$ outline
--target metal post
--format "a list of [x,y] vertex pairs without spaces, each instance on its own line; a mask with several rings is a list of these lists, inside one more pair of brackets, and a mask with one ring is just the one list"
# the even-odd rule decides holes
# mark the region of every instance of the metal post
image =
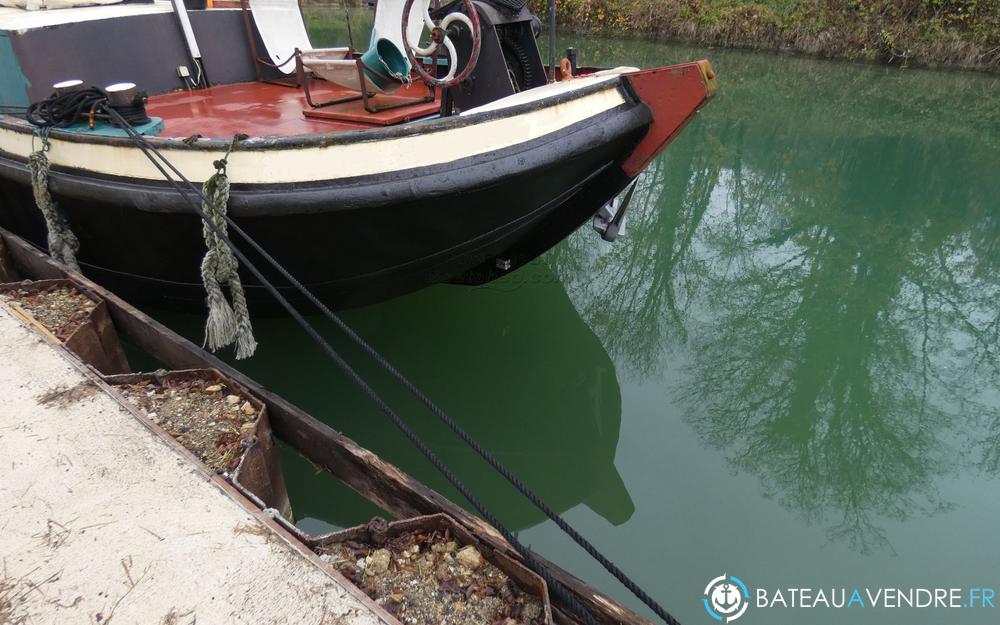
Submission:
[[201,53],[188,16],[186,7],[183,0],[173,0],[173,5],[189,50],[191,57],[196,60],[201,59]]
[[207,79],[204,75],[204,67],[202,63],[202,57],[199,46],[191,25],[184,0],[171,0],[189,50],[191,58],[198,76],[197,80],[196,87],[207,86]]
[[556,57],[556,0],[548,0],[549,40],[550,82],[555,81],[558,64]]

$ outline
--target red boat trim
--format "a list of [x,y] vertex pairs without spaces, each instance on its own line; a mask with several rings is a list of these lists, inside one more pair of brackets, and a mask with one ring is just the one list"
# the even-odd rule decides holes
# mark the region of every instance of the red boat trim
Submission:
[[621,169],[630,177],[635,177],[677,136],[701,105],[715,94],[715,74],[707,60],[629,73],[624,76],[636,98],[651,108],[653,115],[653,122],[644,138],[624,162]]

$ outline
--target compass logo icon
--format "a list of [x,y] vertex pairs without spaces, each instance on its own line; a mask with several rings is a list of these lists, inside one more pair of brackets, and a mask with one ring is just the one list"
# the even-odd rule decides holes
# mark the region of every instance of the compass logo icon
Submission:
[[703,602],[707,613],[714,619],[720,622],[731,623],[742,617],[749,605],[749,592],[746,584],[734,576],[724,574],[709,582],[704,591]]

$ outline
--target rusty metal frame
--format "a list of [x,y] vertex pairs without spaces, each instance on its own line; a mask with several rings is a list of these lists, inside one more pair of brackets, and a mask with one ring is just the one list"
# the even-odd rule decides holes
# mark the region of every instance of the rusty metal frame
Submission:
[[258,82],[274,84],[291,87],[299,87],[299,77],[297,73],[294,82],[286,79],[265,78],[263,73],[262,66],[278,69],[295,59],[297,64],[300,52],[297,47],[292,57],[277,65],[267,62],[260,58],[256,44],[256,40],[254,34],[254,28],[250,18],[250,11],[247,0],[240,0],[240,6],[242,14],[249,47],[251,52],[251,56]]
[[[390,540],[405,532],[448,532],[461,546],[473,546],[485,560],[493,565],[519,586],[541,602],[544,625],[553,625],[553,614],[548,587],[544,579],[521,563],[517,561],[478,538],[468,529],[447,513],[438,513],[407,518],[388,523],[385,536]],[[351,541],[366,543],[373,543],[369,526],[363,525],[314,536],[303,535],[302,539],[313,551],[326,546]],[[331,571],[336,571],[337,567],[330,563],[325,563],[324,568]]]
[[48,343],[61,346],[73,353],[82,361],[104,374],[118,374],[130,371],[129,365],[114,328],[107,302],[95,291],[71,279],[65,278],[30,280],[0,284],[0,294],[17,290],[23,290],[34,293],[38,293],[50,288],[62,287],[72,289],[93,302],[95,306],[72,334],[64,339],[58,337],[15,300],[0,302],[0,307],[6,308],[41,335]]
[[[254,441],[241,452],[237,466],[228,474],[228,478],[237,488],[250,493],[267,508],[275,509],[291,523],[294,516],[274,442],[267,408],[263,401],[243,385],[214,368],[198,368],[101,376],[103,381],[113,388],[113,396],[128,407],[133,414],[138,414],[148,427],[165,436],[173,438],[166,430],[149,419],[118,390],[121,385],[152,383],[160,387],[170,380],[198,379],[222,384],[226,388],[239,393],[254,409]],[[199,464],[204,464],[196,456],[185,448],[186,455]]]
[[[214,368],[246,388],[267,406],[274,434],[309,460],[384,510],[398,517],[445,513],[499,553],[516,561],[521,558],[494,528],[404,472],[313,417],[172,331],[112,293],[83,276],[58,265],[42,252],[16,235],[0,229],[0,233],[15,270],[21,275],[39,279],[70,278],[104,298],[117,331],[127,340],[173,369]],[[653,625],[650,620],[630,610],[536,553],[535,558],[579,601],[589,609],[601,625]],[[219,476],[209,475],[211,481],[249,509],[250,513],[286,538],[295,549],[317,564],[322,562],[286,526],[258,508],[259,503]],[[381,615],[388,614],[338,572],[325,569],[342,582],[347,590]],[[560,605],[552,605],[553,621],[560,624],[577,623]],[[110,388],[82,362],[78,367],[104,389]],[[184,449],[171,437],[167,442]]]
[[[363,99],[365,111],[372,114],[387,110],[435,101],[436,94],[434,85],[428,84],[428,94],[422,98],[412,98],[386,105],[378,106],[370,102],[377,95],[366,90],[367,80],[364,70],[377,71],[366,66],[360,58],[354,58],[359,78],[360,94],[318,102],[313,101],[310,85],[313,75],[302,63],[302,52],[296,47],[291,57],[278,65],[262,60],[257,49],[254,27],[250,18],[251,12],[247,0],[239,0],[246,34],[257,79],[260,82],[295,88],[302,88],[308,105],[314,109]],[[265,78],[263,67],[278,69],[292,61],[295,62],[294,78]],[[353,50],[349,50],[349,55],[353,55]]]
[[365,87],[367,83],[367,78],[363,70],[367,69],[377,73],[374,69],[366,66],[360,58],[356,58],[356,62],[360,83],[363,88],[361,90],[364,101],[364,107],[367,112],[372,113],[425,103],[433,102],[435,98],[435,86],[427,84],[428,90],[428,94],[422,98],[411,98],[391,104],[382,106],[374,106],[370,104],[370,98],[375,95],[369,96]]
[[[311,108],[315,109],[337,104],[364,99],[367,104],[367,94],[363,88],[360,94],[337,98],[317,103],[313,101],[310,89],[311,75],[302,64],[301,59],[301,53],[297,48],[295,53],[297,85],[302,87],[307,103]],[[365,82],[361,82],[363,87]]]
[[355,63],[361,87],[359,95],[355,95],[333,99],[317,103],[313,101],[310,89],[311,73],[302,65],[300,52],[296,49],[296,72],[298,83],[302,87],[307,102],[311,108],[316,109],[332,105],[361,99],[366,112],[374,114],[378,112],[420,104],[434,101],[436,96],[435,89],[432,85],[428,85],[428,94],[423,97],[408,98],[402,101],[380,106],[372,104],[372,100],[378,95],[365,88],[367,84],[366,69],[378,73],[374,69],[368,66],[358,57],[353,59]]

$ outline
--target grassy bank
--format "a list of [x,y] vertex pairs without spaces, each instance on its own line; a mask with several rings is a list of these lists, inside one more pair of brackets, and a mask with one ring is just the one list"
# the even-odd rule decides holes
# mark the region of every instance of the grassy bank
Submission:
[[[562,27],[611,34],[649,35],[713,45],[789,50],[840,58],[876,60],[900,64],[940,65],[1000,72],[1000,0],[557,0],[559,22]],[[532,0],[534,9],[544,16],[545,0]]]

